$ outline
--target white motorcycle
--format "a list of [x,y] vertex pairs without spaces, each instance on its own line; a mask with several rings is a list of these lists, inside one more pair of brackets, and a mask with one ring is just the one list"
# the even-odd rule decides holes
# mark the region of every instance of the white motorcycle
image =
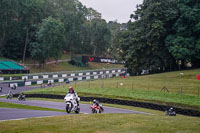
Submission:
[[80,108],[77,102],[78,101],[76,100],[80,101],[80,100],[79,96],[78,98],[77,100],[76,98],[74,94],[72,94],[68,93],[65,97],[64,99],[66,104],[66,112],[69,113],[72,111],[73,111],[78,114],[80,112]]

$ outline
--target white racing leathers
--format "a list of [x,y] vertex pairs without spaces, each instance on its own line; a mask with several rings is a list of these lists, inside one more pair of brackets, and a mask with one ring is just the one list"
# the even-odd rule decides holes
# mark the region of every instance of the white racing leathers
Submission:
[[72,93],[74,94],[68,93],[65,97],[64,99],[66,104],[66,112],[69,113],[72,111],[76,112],[74,113],[79,113],[80,111],[79,103],[77,103],[81,100],[80,99],[77,94],[78,93]]

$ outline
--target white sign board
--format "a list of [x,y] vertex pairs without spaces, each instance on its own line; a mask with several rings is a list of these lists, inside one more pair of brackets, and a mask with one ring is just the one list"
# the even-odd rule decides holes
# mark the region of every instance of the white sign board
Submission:
[[25,82],[25,86],[27,86],[31,85],[31,82]]
[[33,76],[33,79],[38,79],[38,76]]
[[86,75],[90,75],[90,72],[87,72]]
[[28,76],[22,76],[23,81],[24,79],[28,79]]
[[41,81],[37,81],[37,84],[43,84],[43,83],[42,79]]
[[44,80],[45,79],[49,77],[48,75],[43,75]]
[[62,77],[67,77],[67,74],[62,74]]
[[53,78],[58,78],[58,75],[53,75]]
[[82,81],[82,77],[78,77],[79,82],[81,79]]
[[93,75],[96,75],[97,73],[98,72],[93,72]]
[[83,74],[84,73],[79,73],[79,76],[82,76]]
[[67,80],[72,81],[73,81],[73,78],[70,78]]
[[60,79],[57,81],[61,82],[64,82],[64,79]]

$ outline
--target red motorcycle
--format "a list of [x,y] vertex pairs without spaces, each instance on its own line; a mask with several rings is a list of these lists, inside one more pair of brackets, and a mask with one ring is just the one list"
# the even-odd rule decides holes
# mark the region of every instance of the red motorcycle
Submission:
[[104,110],[102,105],[100,103],[99,106],[96,104],[92,104],[91,109],[92,109],[92,113],[102,113]]

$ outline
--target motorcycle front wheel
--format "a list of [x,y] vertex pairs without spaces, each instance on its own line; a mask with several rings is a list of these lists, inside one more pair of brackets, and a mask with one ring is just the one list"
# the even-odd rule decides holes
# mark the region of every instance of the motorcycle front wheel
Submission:
[[71,112],[71,107],[70,109],[69,104],[67,104],[66,107],[66,112],[69,113]]
[[92,112],[93,114],[96,113],[98,112],[94,109],[92,109]]

